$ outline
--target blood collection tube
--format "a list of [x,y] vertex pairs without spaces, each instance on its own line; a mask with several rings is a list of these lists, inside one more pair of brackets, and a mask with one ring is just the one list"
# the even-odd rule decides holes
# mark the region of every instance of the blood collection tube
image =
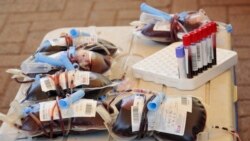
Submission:
[[207,52],[207,46],[206,37],[207,33],[206,35],[206,31],[205,27],[202,27],[201,30],[201,38],[202,36],[201,44],[203,59],[203,70],[207,70],[208,66],[207,67],[208,63],[208,61],[207,58],[208,58],[207,55],[208,57]]
[[186,69],[184,70],[186,70],[187,78],[193,78],[192,67],[191,51],[190,47],[191,43],[190,34],[185,34],[183,37],[183,41],[185,56],[185,65]]
[[213,51],[214,59],[212,60],[212,64],[215,65],[217,64],[217,60],[216,45],[216,38],[217,26],[215,22],[211,22],[212,27],[211,25],[212,29],[212,39],[213,45],[212,43],[213,47]]
[[212,49],[211,34],[211,29],[209,25],[210,24],[206,24],[205,26],[206,34],[206,38],[207,52],[207,57],[208,65],[207,65],[210,69],[212,66]]
[[184,47],[182,46],[178,46],[176,49],[176,54],[178,66],[178,70],[179,76],[180,79],[185,78],[187,78],[187,75],[185,69],[185,58]]
[[196,76],[198,73],[197,57],[197,48],[196,44],[197,40],[197,36],[196,36],[195,32],[191,31],[193,32],[190,32],[191,44],[190,46],[191,52],[192,66],[193,76]]
[[196,46],[197,48],[197,59],[198,73],[201,73],[203,71],[203,67],[202,56],[203,58],[201,44],[201,39],[202,39],[200,30],[194,30],[195,35],[197,38]]

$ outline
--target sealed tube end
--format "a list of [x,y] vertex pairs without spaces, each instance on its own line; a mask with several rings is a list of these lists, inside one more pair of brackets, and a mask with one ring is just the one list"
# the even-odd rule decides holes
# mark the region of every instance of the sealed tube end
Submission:
[[74,38],[75,38],[79,37],[80,33],[80,31],[74,28],[73,27],[70,31],[70,36]]
[[164,99],[165,98],[165,94],[163,93],[158,94],[152,101],[150,101],[147,105],[147,107],[149,111],[157,111],[160,105]]
[[69,108],[70,104],[70,100],[67,98],[59,100],[59,102],[58,103],[60,108],[65,109]]
[[84,97],[85,94],[83,90],[78,90],[78,91],[74,93],[71,95],[69,96],[71,97],[67,97],[63,99],[60,99],[58,103],[60,108],[64,109],[69,108],[70,105],[75,102],[79,100],[83,97]]

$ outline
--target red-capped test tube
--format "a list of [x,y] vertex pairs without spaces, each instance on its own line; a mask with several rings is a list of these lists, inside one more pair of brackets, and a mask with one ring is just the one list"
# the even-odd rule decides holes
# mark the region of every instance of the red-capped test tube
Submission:
[[207,55],[208,67],[211,68],[212,66],[212,51],[213,53],[212,46],[212,40],[211,33],[212,35],[212,30],[209,25],[210,24],[206,24],[205,26],[206,34],[206,39],[207,51]]
[[215,65],[217,64],[217,60],[216,45],[216,39],[217,25],[215,22],[211,22],[212,34],[212,40],[213,52],[213,56],[214,58],[212,60],[212,64]]
[[203,62],[203,70],[207,70],[208,66],[208,61],[207,48],[207,44],[206,40],[207,34],[206,29],[207,28],[203,27],[201,29],[201,38],[202,36],[201,44],[203,59],[202,58]]
[[192,68],[192,64],[191,51],[190,47],[191,43],[190,34],[185,34],[183,37],[183,41],[185,56],[185,69],[186,67],[185,71],[186,69],[187,78],[191,78],[193,77]]
[[197,40],[197,36],[196,36],[195,32],[191,31],[193,32],[190,32],[191,45],[190,46],[191,52],[192,62],[192,66],[193,76],[196,76],[198,74],[198,70],[197,57],[197,48],[196,44]]
[[201,73],[203,68],[202,58],[202,54],[201,41],[201,35],[200,30],[195,30],[192,32],[194,32],[196,39],[197,54],[197,61],[198,73]]

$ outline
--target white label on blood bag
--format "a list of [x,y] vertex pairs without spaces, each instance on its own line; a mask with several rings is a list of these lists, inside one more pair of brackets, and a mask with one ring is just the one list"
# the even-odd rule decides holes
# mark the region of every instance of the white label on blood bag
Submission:
[[[183,106],[182,104],[181,97],[167,97],[169,98],[165,99],[156,112],[148,112],[148,119],[153,119],[154,121],[155,122],[149,121],[148,124],[148,129],[170,134],[178,135],[182,136],[184,133],[186,124],[187,110],[186,106]],[[151,118],[154,117],[156,118]]]
[[74,87],[76,87],[82,85],[89,85],[90,81],[90,73],[85,71],[73,70],[72,71],[68,71],[68,82],[67,82],[69,87],[71,87],[73,83],[73,88]]
[[56,89],[54,81],[49,77],[43,77],[45,78],[41,78],[40,81],[42,91],[45,92],[52,90],[55,90]]
[[170,31],[170,23],[169,22],[159,21],[155,23],[153,30],[156,31]]
[[[97,101],[92,100],[88,99],[80,99],[80,100],[72,104],[69,108],[65,109],[60,109],[63,120],[64,118],[81,117],[95,117],[96,113]],[[39,116],[41,121],[50,121],[52,116],[52,111],[53,113],[53,120],[55,120],[59,119],[58,107],[56,106],[53,111],[53,108],[57,102],[55,101],[50,101],[46,102],[42,102],[38,104],[40,104]]]
[[76,71],[74,75],[74,85],[76,86],[85,85],[89,85],[90,81],[90,72],[80,71]]
[[139,95],[136,95],[134,99],[133,107],[132,105],[131,108],[131,114],[132,128],[132,132],[137,131],[139,131],[140,124],[141,122],[141,118],[143,110],[144,102],[144,97]]
[[60,37],[62,38],[49,39],[48,41],[50,42],[51,46],[67,46],[67,45],[66,41],[64,37]]
[[190,96],[182,96],[181,99],[181,103],[184,109],[185,107],[186,111],[192,113],[192,97]]
[[156,123],[157,121],[156,122],[157,111],[148,111],[147,117],[148,119],[148,131],[152,131],[155,130]]
[[59,76],[59,85],[60,85],[62,89],[67,89],[67,85],[66,82],[67,84],[66,80],[65,76],[66,78],[65,73],[61,73]]

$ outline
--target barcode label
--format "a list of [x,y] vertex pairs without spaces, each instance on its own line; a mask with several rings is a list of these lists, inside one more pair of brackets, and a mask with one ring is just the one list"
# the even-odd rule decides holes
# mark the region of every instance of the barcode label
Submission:
[[144,97],[140,95],[136,95],[134,99],[133,107],[132,105],[131,108],[131,114],[132,128],[132,132],[139,131],[139,129],[141,121],[141,116],[143,111],[144,103]]
[[87,103],[85,109],[85,113],[86,115],[90,115],[92,112],[92,108],[93,110],[92,105],[92,103]]
[[87,85],[89,85],[90,81],[89,76],[90,76],[90,72],[80,71],[74,71],[74,86]]
[[[65,109],[60,109],[61,111],[62,118],[80,117],[95,117],[96,113],[97,101],[96,101],[89,99],[80,99],[80,100],[72,104],[69,108]],[[41,121],[47,121],[51,120],[51,116],[52,110],[56,102],[57,101],[48,101],[39,103],[40,104],[39,115]],[[53,114],[54,120],[60,119],[59,118],[58,109],[55,109]]]
[[197,61],[201,61],[201,54],[200,45],[197,45]]
[[138,124],[140,122],[139,117],[139,110],[137,106],[133,106],[132,109],[132,111],[133,115],[132,113],[133,121],[133,122]]
[[201,43],[197,43],[197,64],[198,68],[202,68],[203,66],[202,60],[202,56]]
[[188,104],[187,101],[187,97],[181,97],[181,104],[186,106]]
[[186,48],[184,49],[185,53],[185,69],[186,67],[185,71],[186,69],[186,74],[190,73],[189,72],[188,67],[189,66],[188,62],[189,64],[188,59],[188,49]]
[[203,66],[207,66],[208,61],[207,58],[207,46],[206,48],[207,45],[205,40],[203,40],[202,43],[202,47],[203,61]]
[[207,57],[208,63],[211,63],[212,61],[211,50],[212,46],[210,41],[208,37],[207,40]]
[[190,96],[183,96],[182,95],[181,100],[180,102],[182,106],[186,111],[191,112],[192,112],[192,97]]
[[43,77],[45,78],[41,78],[40,81],[42,91],[45,92],[52,90],[55,90],[56,89],[55,86],[54,82],[51,78],[47,77]]
[[197,50],[196,46],[191,46],[191,50],[192,60],[192,65],[193,69],[192,67],[193,71],[197,71],[198,70],[197,63]]

